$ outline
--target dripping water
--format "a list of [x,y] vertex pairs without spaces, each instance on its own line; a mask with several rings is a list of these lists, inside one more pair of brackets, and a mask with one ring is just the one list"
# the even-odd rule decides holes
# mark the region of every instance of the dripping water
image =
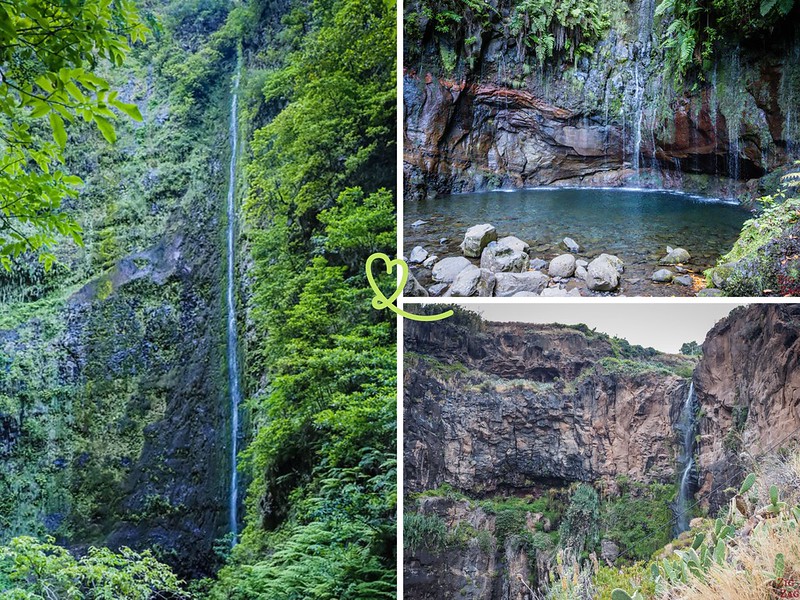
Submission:
[[[735,181],[739,179],[740,173],[739,157],[740,151],[740,134],[742,114],[742,109],[737,102],[728,121],[729,150],[728,163],[728,170],[729,178]],[[731,82],[741,82],[740,47],[737,45],[731,56],[728,79]]]
[[634,117],[632,131],[633,138],[632,142],[632,166],[638,180],[640,176],[642,132],[644,117],[644,102],[646,75],[650,60],[652,32],[654,19],[655,5],[654,0],[643,0],[640,9],[638,17],[638,27],[636,48],[634,52],[634,91],[633,98]]
[[692,382],[689,387],[688,393],[682,409],[680,419],[677,428],[682,437],[681,452],[678,459],[678,463],[681,468],[681,474],[678,497],[675,508],[676,528],[675,534],[677,535],[689,529],[689,506],[692,496],[692,473],[694,466],[693,452],[694,448],[695,422],[695,413],[696,393]]
[[239,424],[239,408],[241,397],[238,358],[238,338],[235,297],[235,182],[237,147],[237,121],[238,89],[241,64],[239,60],[234,80],[231,101],[230,134],[231,154],[229,172],[229,182],[227,198],[227,350],[231,419],[231,473],[229,503],[229,525],[233,545],[236,544],[238,533],[238,467],[237,463]]

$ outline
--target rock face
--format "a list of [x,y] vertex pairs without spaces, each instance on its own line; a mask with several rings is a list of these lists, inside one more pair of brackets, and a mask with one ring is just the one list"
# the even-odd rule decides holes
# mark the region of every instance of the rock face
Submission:
[[[419,35],[406,41],[404,174],[406,191],[410,199],[483,189],[559,184],[580,185],[622,185],[627,179],[635,183],[654,175],[658,186],[687,187],[692,183],[680,173],[716,175],[738,183],[732,187],[744,190],[746,181],[760,176],[798,157],[797,79],[797,52],[788,23],[773,33],[775,43],[759,51],[730,47],[719,53],[705,84],[696,89],[677,89],[672,97],[663,100],[664,90],[671,88],[665,56],[657,47],[665,32],[653,18],[652,1],[636,0],[618,7],[623,15],[594,47],[591,55],[573,63],[568,58],[543,72],[507,32],[507,20],[515,5],[508,0],[492,4],[497,17],[491,25],[467,31],[474,43],[437,33],[419,5],[411,3],[405,9],[420,16]],[[452,65],[443,64],[442,55],[457,49]]]
[[698,445],[699,496],[706,505],[717,506],[724,500],[724,482],[736,477],[750,467],[737,458],[744,451],[756,456],[789,444],[800,437],[800,344],[800,306],[765,304],[736,309],[709,332],[703,345],[703,357],[695,372],[695,387],[703,416],[699,423],[700,441]]
[[[405,480],[408,493],[448,484],[467,492],[484,493],[527,488],[545,482],[612,481],[621,474],[634,480],[672,482],[675,477],[673,445],[675,438],[673,427],[688,385],[683,377],[652,372],[635,375],[595,371],[597,362],[613,355],[609,341],[589,338],[577,329],[517,324],[505,325],[485,323],[480,334],[458,327],[445,328],[415,323],[406,328],[406,349],[427,358],[405,373]],[[471,373],[471,383],[447,370],[444,377],[441,363],[464,365]]]

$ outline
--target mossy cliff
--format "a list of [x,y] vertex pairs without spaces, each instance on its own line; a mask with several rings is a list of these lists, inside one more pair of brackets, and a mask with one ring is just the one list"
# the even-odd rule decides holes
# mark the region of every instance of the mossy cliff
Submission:
[[775,177],[768,177],[799,157],[797,104],[800,97],[799,42],[796,35],[797,5],[787,17],[754,18],[750,29],[741,25],[748,13],[758,13],[757,3],[714,3],[713,8],[693,2],[677,3],[666,0],[589,0],[558,3],[545,0],[501,0],[484,3],[458,0],[421,0],[405,6],[405,180],[409,198],[422,198],[462,191],[543,185],[628,185],[687,189],[726,197],[774,190]]
[[60,263],[48,274],[32,263],[0,277],[0,289],[5,300],[0,318],[0,417],[3,423],[3,467],[0,471],[0,517],[4,539],[19,534],[51,534],[67,546],[109,545],[151,549],[185,575],[207,575],[215,566],[214,540],[225,535],[226,527],[228,444],[221,281],[223,261],[220,229],[224,223],[225,157],[227,150],[227,108],[231,73],[235,58],[235,39],[224,30],[225,10],[200,15],[174,3],[154,6],[163,28],[145,45],[136,49],[124,72],[115,72],[127,101],[139,105],[144,123],[120,126],[118,143],[110,147],[86,127],[70,130],[69,164],[87,183],[71,209],[80,215],[85,232],[85,248],[65,243],[57,249]]

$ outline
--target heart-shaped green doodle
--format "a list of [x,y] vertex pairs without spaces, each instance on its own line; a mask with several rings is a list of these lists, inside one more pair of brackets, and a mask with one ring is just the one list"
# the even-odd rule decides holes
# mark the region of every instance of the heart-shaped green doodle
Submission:
[[[437,315],[418,315],[404,311],[395,306],[394,303],[402,292],[409,277],[408,265],[402,259],[391,259],[388,255],[381,253],[375,253],[368,258],[366,264],[366,273],[370,286],[375,294],[371,305],[378,310],[388,308],[397,314],[412,320],[425,321],[437,321],[453,315],[452,309]],[[388,299],[375,281],[372,270],[372,263],[379,259],[386,264],[386,273],[391,274],[395,266],[400,270],[401,278],[398,286]]]

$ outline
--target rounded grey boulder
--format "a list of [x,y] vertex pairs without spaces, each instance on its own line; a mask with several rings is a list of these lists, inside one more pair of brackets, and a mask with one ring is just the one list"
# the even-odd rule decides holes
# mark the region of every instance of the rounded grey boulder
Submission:
[[469,228],[466,233],[463,241],[461,247],[464,256],[476,258],[481,256],[483,249],[491,242],[497,240],[497,235],[495,227],[490,224],[480,224]]

